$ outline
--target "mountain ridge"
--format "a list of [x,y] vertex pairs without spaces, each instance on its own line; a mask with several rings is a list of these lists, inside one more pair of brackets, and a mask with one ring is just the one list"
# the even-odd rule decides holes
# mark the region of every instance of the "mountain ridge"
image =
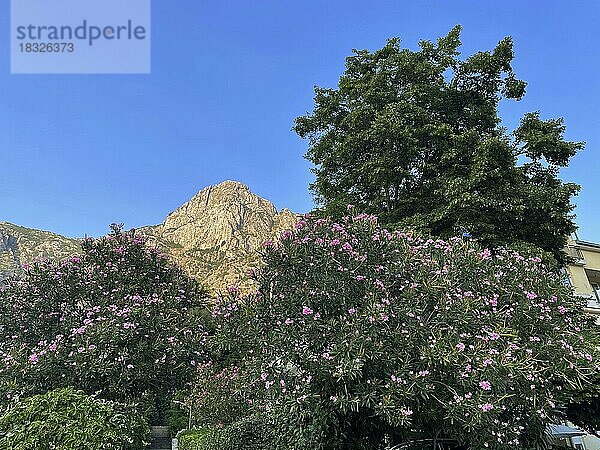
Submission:
[[14,273],[20,273],[22,264],[32,262],[37,258],[64,259],[78,252],[80,248],[80,244],[81,240],[62,236],[53,232],[28,228],[7,222],[0,222],[0,278],[4,278]]
[[[248,271],[260,267],[259,251],[265,241],[275,239],[286,229],[292,228],[299,216],[285,208],[279,210],[269,201],[255,194],[244,183],[228,180],[200,190],[189,200],[166,216],[162,223],[137,228],[138,232],[148,239],[149,244],[159,248],[191,275],[213,292],[222,290],[231,285],[239,286],[243,290],[251,289],[252,284],[247,275]],[[37,258],[63,259],[79,253],[81,240],[65,237],[55,233],[23,227],[5,222],[0,222],[0,278],[22,271],[20,266]]]

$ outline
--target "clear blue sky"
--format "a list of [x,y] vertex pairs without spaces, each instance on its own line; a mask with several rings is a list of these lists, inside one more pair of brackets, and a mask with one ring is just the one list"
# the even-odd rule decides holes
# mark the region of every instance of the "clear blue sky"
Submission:
[[0,8],[0,174],[0,220],[74,236],[103,234],[111,222],[124,222],[128,227],[156,223],[202,188],[227,179],[240,180],[277,205],[303,213],[313,206],[307,187],[312,177],[303,155],[307,146],[291,130],[294,118],[312,109],[313,85],[334,87],[352,48],[378,49],[391,36],[399,36],[407,47],[414,48],[420,38],[435,39],[457,24],[463,24],[463,53],[492,48],[503,36],[512,35],[516,45],[516,73],[529,84],[525,100],[502,105],[505,124],[512,129],[524,111],[541,110],[543,118],[565,116],[570,139],[587,141],[587,147],[562,175],[584,187],[576,200],[580,237],[600,242],[600,126],[600,26],[600,2],[593,0],[572,2],[558,1],[368,1],[265,1],[155,0],[153,4],[152,75],[10,75],[8,35],[9,17],[8,0]]

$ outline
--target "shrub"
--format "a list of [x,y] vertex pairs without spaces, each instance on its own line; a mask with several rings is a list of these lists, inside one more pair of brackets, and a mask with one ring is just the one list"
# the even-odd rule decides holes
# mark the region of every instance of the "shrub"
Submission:
[[179,446],[180,450],[238,450],[241,448],[248,450],[257,450],[270,449],[271,437],[267,425],[264,420],[257,416],[247,416],[237,421],[225,426],[204,428],[199,430],[188,430],[179,434]]
[[140,450],[145,448],[149,428],[145,420],[134,408],[106,400],[101,400],[70,388],[65,388],[19,401],[8,409],[0,418],[0,448],[15,450],[36,450],[46,448],[52,448],[58,450],[101,450],[105,449],[126,450]]
[[198,430],[195,429],[191,430],[186,430],[178,434],[178,448],[181,450],[204,450],[206,443],[214,433],[214,431],[209,429],[202,429]]
[[270,427],[274,424],[266,422],[264,415],[258,414],[254,415],[249,415],[238,420],[218,430],[216,436],[210,442],[217,444],[210,450],[237,450],[241,448],[248,450],[259,450],[270,449],[272,440],[271,432],[277,431]]
[[565,418],[562,406],[570,402],[573,391],[585,386],[598,368],[592,343],[586,341],[592,323],[583,311],[583,306],[556,272],[548,271],[539,257],[525,257],[515,251],[499,249],[493,253],[466,239],[434,240],[381,229],[373,216],[360,215],[337,223],[309,218],[299,221],[294,232],[285,233],[280,244],[265,243],[265,268],[258,276],[258,293],[241,299],[235,292],[220,301],[214,312],[220,323],[217,343],[222,352],[222,362],[233,361],[239,368],[238,386],[229,388],[232,392],[246,391],[253,410],[276,422],[277,432],[268,448],[323,449],[377,449],[386,441],[396,444],[409,439],[453,438],[470,447],[495,449],[536,448],[547,423]]
[[49,389],[72,386],[108,399],[140,402],[148,418],[160,422],[175,391],[186,386],[196,372],[196,364],[204,359],[203,347],[207,332],[203,326],[206,307],[203,290],[180,269],[169,263],[166,258],[147,246],[142,238],[133,231],[125,232],[114,226],[110,235],[96,240],[88,239],[82,243],[82,255],[60,263],[40,261],[27,268],[24,278],[11,280],[8,286],[0,292],[0,301],[5,305],[0,312],[0,403],[13,397],[43,393]]

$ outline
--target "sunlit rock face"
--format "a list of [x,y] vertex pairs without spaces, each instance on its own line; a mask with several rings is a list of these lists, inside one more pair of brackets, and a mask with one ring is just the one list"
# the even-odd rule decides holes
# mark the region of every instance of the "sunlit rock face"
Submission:
[[278,211],[271,202],[254,194],[241,182],[227,181],[204,189],[189,201],[170,214],[161,225],[141,229],[146,235],[191,274],[213,291],[218,291],[234,285],[246,290],[252,286],[247,275],[249,271],[259,266],[259,253],[265,241],[276,240],[284,229],[292,228],[297,219],[297,215],[286,209]]

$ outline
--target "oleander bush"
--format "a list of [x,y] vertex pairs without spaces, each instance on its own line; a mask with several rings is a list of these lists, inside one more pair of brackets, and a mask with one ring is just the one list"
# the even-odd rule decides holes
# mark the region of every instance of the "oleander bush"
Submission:
[[115,225],[110,234],[99,239],[87,239],[82,242],[82,255],[59,263],[39,261],[27,268],[23,277],[12,279],[0,295],[3,307],[0,311],[0,406],[14,398],[46,392],[51,389],[71,386],[106,399],[139,403],[145,415],[153,422],[164,422],[166,412],[176,391],[187,387],[196,372],[196,366],[205,360],[204,344],[207,335],[206,320],[209,316],[203,289],[156,250],[147,246],[145,240],[134,231],[125,232]]
[[149,427],[142,415],[136,412],[135,408],[118,403],[96,398],[70,388],[64,388],[17,401],[0,416],[0,448],[14,450],[37,450],[44,449],[67,450],[140,450],[146,447]]
[[251,414],[251,403],[252,393],[244,388],[239,368],[235,366],[227,366],[223,364],[209,362],[199,367],[190,397],[187,402],[194,412],[194,426],[199,427],[207,427],[229,425]]
[[[583,302],[574,296],[560,274],[547,268],[538,256],[524,256],[512,249],[487,250],[466,238],[432,239],[382,229],[374,216],[359,215],[336,222],[308,217],[298,222],[295,231],[284,234],[280,243],[265,242],[264,269],[257,274],[258,292],[244,297],[233,291],[219,300],[213,312],[219,326],[211,347],[216,355],[211,369],[202,368],[195,399],[197,422],[229,425],[238,421],[240,412],[231,401],[242,402],[247,415],[260,414],[276,430],[265,449],[376,449],[416,439],[454,439],[469,449],[532,449],[542,446],[545,426],[565,419],[564,408],[598,371],[591,321],[583,312]],[[222,404],[221,418],[212,416],[210,404]]]

